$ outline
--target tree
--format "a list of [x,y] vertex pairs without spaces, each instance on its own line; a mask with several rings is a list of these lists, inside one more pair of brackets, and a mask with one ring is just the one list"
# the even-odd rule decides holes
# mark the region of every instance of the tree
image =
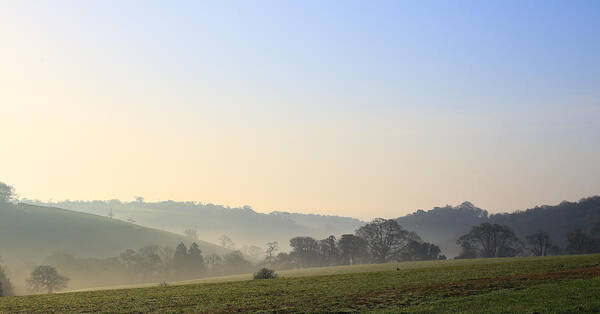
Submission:
[[198,240],[198,231],[197,229],[189,228],[184,231],[184,235],[190,238],[195,241]]
[[165,266],[163,261],[161,257],[161,247],[157,245],[149,245],[141,248],[138,253],[141,258],[142,267],[146,275],[155,275],[161,272]]
[[206,257],[206,263],[210,268],[214,268],[219,266],[222,265],[223,261],[222,257],[214,253],[212,253]]
[[387,262],[397,257],[403,248],[407,245],[409,233],[400,226],[397,221],[392,219],[388,220],[380,218],[376,218],[371,222],[363,226],[356,231],[356,235],[366,240],[371,254],[377,262]]
[[174,266],[177,270],[181,270],[185,269],[187,260],[187,256],[188,252],[187,248],[183,242],[181,242],[176,248],[174,253],[173,262]]
[[219,238],[219,241],[221,245],[223,248],[232,249],[234,248],[234,244],[230,237],[224,234]]
[[334,265],[338,263],[339,255],[338,249],[336,243],[336,237],[332,235],[327,238],[319,241],[319,251],[325,265]]
[[444,259],[441,254],[441,249],[437,245],[422,241],[410,240],[406,248],[403,252],[403,259],[408,260],[416,261],[425,260],[433,260]]
[[305,267],[316,266],[319,262],[319,246],[318,242],[314,239],[310,237],[295,237],[290,240],[290,245],[293,250],[290,254],[297,260],[297,264],[301,267]]
[[37,266],[32,272],[29,279],[27,281],[32,291],[36,292],[45,289],[49,295],[55,291],[55,290],[59,290],[67,287],[69,279],[59,274],[55,268],[51,266]]
[[274,242],[270,242],[266,243],[267,248],[266,251],[267,256],[266,258],[269,264],[273,265],[273,253],[277,251],[278,251],[278,242],[276,241],[272,241]]
[[542,231],[526,236],[526,240],[529,247],[528,247],[532,254],[536,256],[545,256],[549,254],[553,247],[552,243],[549,236],[546,232],[540,232]]
[[590,235],[578,228],[575,231],[567,233],[567,239],[568,243],[567,247],[567,251],[574,254],[584,254],[593,253],[594,249],[594,241],[591,235]]
[[6,296],[10,296],[14,295],[13,291],[13,287],[3,268],[0,265],[0,297]]
[[13,187],[2,182],[0,182],[0,203],[7,203],[11,202],[16,199],[16,194],[14,193],[14,189]]
[[240,273],[246,272],[252,268],[252,264],[244,258],[242,253],[237,250],[223,256],[223,266],[227,268],[230,271]]
[[456,259],[467,259],[476,258],[478,257],[478,253],[477,249],[471,242],[467,241],[462,241],[464,242],[460,243],[461,247],[461,251],[459,255],[454,258]]
[[492,257],[496,257],[515,256],[518,252],[517,243],[518,245],[518,239],[511,229],[508,226],[495,224],[491,224],[486,222],[472,228],[470,232],[460,237],[456,243],[466,248],[477,250],[478,256],[487,258]]
[[338,247],[340,254],[341,259],[343,264],[356,264],[365,262],[368,258],[368,244],[366,240],[352,234],[345,234],[341,236],[338,242]]
[[188,251],[188,266],[191,272],[195,274],[201,273],[204,269],[204,261],[201,250],[200,249],[198,245],[194,242],[190,247]]

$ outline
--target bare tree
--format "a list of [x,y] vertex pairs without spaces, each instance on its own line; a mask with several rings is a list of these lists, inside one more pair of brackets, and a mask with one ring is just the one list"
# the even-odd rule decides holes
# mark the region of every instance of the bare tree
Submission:
[[67,287],[69,279],[59,274],[55,268],[51,266],[37,266],[33,271],[27,281],[32,291],[36,292],[45,289],[49,295],[55,291],[55,290],[59,290]]
[[402,249],[407,245],[408,241],[409,232],[405,230],[393,219],[388,220],[381,218],[376,218],[371,222],[363,226],[356,231],[356,235],[366,240],[371,253],[377,262],[387,262],[398,256]]
[[529,250],[536,256],[544,256],[548,255],[553,246],[549,236],[546,232],[541,232],[542,231],[526,236],[526,240],[529,245]]
[[223,234],[219,239],[219,241],[222,247],[230,249],[232,249],[234,248],[234,244],[230,237],[226,236],[228,235]]
[[191,228],[184,230],[184,235],[194,240],[198,240],[198,233],[197,229]]
[[272,241],[274,242],[270,242],[266,243],[267,249],[266,248],[267,259],[268,263],[272,265],[273,259],[273,253],[277,251],[278,251],[278,242],[276,241]]
[[516,247],[518,243],[518,239],[511,229],[508,226],[496,224],[491,224],[486,222],[472,228],[470,232],[462,236],[457,240],[457,244],[477,250],[481,257],[494,257],[513,256],[517,254],[518,250]]
[[567,238],[568,244],[567,249],[570,253],[579,254],[586,254],[594,252],[594,240],[591,235],[585,232],[580,229],[576,229],[575,231],[567,233]]

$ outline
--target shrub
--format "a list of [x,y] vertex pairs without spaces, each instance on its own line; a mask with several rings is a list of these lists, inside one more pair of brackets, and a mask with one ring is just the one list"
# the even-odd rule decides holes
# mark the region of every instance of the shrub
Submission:
[[165,281],[163,281],[159,283],[158,286],[161,287],[167,287],[168,285],[169,284]]
[[278,277],[277,273],[274,270],[266,268],[263,268],[258,271],[259,272],[254,273],[254,279],[273,279]]

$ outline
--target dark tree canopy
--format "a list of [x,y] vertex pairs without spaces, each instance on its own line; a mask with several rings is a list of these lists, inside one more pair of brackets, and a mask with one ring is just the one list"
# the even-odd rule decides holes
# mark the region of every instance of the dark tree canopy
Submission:
[[340,253],[340,257],[343,264],[352,264],[363,263],[367,261],[369,253],[368,250],[368,244],[366,240],[352,234],[343,234],[338,242],[338,246]]
[[297,261],[298,266],[302,267],[306,267],[315,266],[319,264],[320,256],[319,245],[318,241],[310,237],[295,237],[290,240],[290,245],[292,248],[292,252],[290,253]]
[[322,264],[327,265],[333,265],[337,264],[339,258],[339,254],[335,236],[332,235],[327,238],[319,241],[319,252],[323,260]]
[[37,266],[32,272],[29,279],[27,281],[32,291],[37,292],[42,290],[46,290],[48,294],[50,294],[57,290],[66,288],[68,283],[69,279],[59,274],[55,268],[51,266]]
[[441,255],[441,249],[436,245],[431,243],[425,242],[420,241],[410,240],[406,248],[402,254],[403,260],[412,260],[416,261],[423,260],[430,260],[445,259],[445,256]]
[[5,203],[10,202],[14,200],[16,196],[14,192],[14,188],[13,187],[2,182],[0,182],[0,203]]
[[460,237],[456,242],[462,247],[471,250],[475,250],[480,257],[496,257],[515,256],[518,252],[518,239],[509,227],[504,225],[492,224],[486,222],[472,228],[470,232]]
[[568,240],[567,250],[569,253],[578,254],[582,254],[593,253],[595,248],[594,238],[589,234],[585,232],[578,228],[571,232],[567,233],[567,242]]
[[376,218],[371,222],[363,226],[356,231],[356,235],[366,240],[371,254],[376,262],[387,262],[398,257],[407,244],[409,233],[400,226],[397,221],[392,219],[388,220],[380,218]]

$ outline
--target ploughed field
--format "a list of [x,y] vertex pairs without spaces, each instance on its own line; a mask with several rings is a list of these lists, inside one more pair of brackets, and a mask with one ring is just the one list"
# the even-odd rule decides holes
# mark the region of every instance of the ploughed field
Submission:
[[600,312],[600,255],[591,255],[463,260],[362,265],[314,268],[281,272],[282,278],[265,280],[248,280],[249,276],[237,276],[211,279],[185,284],[172,283],[165,287],[154,286],[138,288],[102,290],[4,298],[0,298],[0,313],[37,312],[43,313],[58,312],[72,313],[87,312],[155,312],[160,313],[191,312],[237,312],[241,311],[306,312],[356,311],[391,312],[471,312],[475,313],[490,312],[563,313],[584,312],[595,313]]

